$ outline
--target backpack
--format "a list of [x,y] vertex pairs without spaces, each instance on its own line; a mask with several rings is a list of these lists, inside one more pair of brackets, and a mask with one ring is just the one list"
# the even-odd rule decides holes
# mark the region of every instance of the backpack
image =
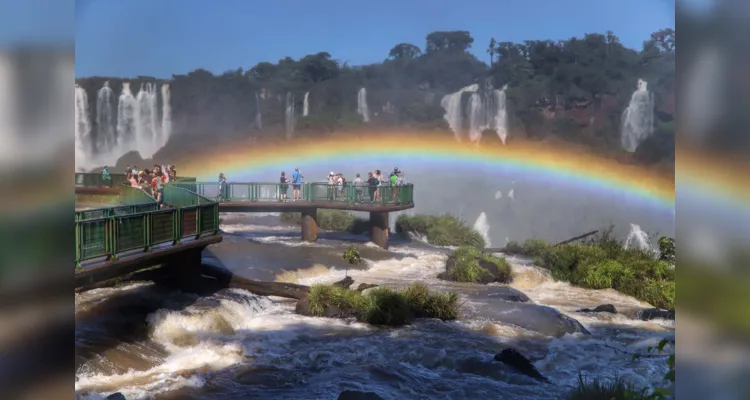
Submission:
[[347,183],[346,179],[342,176],[342,186],[345,186]]

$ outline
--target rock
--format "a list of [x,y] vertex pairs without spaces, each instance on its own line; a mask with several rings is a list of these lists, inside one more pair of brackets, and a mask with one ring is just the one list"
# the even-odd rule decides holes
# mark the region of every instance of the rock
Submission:
[[513,348],[506,348],[494,356],[494,360],[504,363],[512,367],[519,372],[523,374],[543,382],[549,382],[545,377],[541,375],[534,365],[523,355]]
[[349,288],[354,282],[354,280],[350,277],[348,276],[343,279],[332,284],[334,286],[338,286],[344,288]]
[[586,308],[577,310],[577,312],[585,313],[604,312],[615,314],[617,314],[617,311],[613,304],[604,304],[598,306],[593,309],[590,309]]
[[121,393],[120,392],[116,392],[116,393],[111,394],[106,397],[105,400],[127,400],[125,396]]
[[361,292],[367,289],[378,287],[379,286],[374,284],[360,283],[356,289],[356,291],[357,291]]
[[373,392],[368,392],[349,390],[347,390],[340,393],[337,400],[385,400],[380,396]]
[[316,315],[310,312],[309,307],[309,302],[306,298],[298,301],[295,308],[295,312],[300,315],[315,317],[338,318],[345,318],[356,317],[358,311],[352,310],[341,309],[337,307],[331,306],[327,307],[324,311],[323,315]]
[[639,319],[645,321],[656,319],[675,320],[675,312],[673,311],[656,308],[650,308],[648,309],[644,309],[638,312],[637,317]]
[[537,332],[546,336],[558,337],[568,334],[578,333],[591,334],[578,321],[563,314],[551,307],[539,305],[531,303],[525,303],[501,301],[492,302],[490,306],[481,309],[477,311],[477,317],[483,317],[495,322],[517,326],[530,331]]

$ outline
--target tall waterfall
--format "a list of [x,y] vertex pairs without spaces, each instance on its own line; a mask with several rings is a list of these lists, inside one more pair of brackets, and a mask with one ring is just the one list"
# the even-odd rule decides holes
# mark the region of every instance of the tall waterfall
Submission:
[[166,145],[171,135],[172,131],[172,124],[171,101],[170,89],[169,84],[163,84],[161,88],[162,100],[162,107],[161,130],[161,140],[157,149],[162,147]]
[[75,158],[76,170],[82,170],[88,166],[90,153],[90,138],[91,126],[88,111],[88,102],[87,95],[84,89],[76,85],[75,90],[75,112],[74,116],[75,126]]
[[117,102],[117,112],[115,117],[114,110],[114,93],[107,82],[97,92],[96,110],[93,114],[96,120],[96,131],[91,133],[91,126],[88,101],[84,88],[76,87],[75,111],[76,125],[76,170],[87,170],[99,166],[116,164],[119,158],[130,151],[138,151],[143,159],[152,158],[155,153],[166,144],[172,134],[172,116],[170,100],[170,89],[168,84],[163,84],[160,91],[161,97],[161,109],[158,108],[159,101],[155,83],[143,84],[135,97],[128,82],[123,82],[122,91]]
[[294,96],[291,92],[287,92],[286,99],[285,116],[286,138],[287,140],[291,139],[294,133],[295,125],[295,111]]
[[304,96],[303,103],[303,117],[307,117],[309,114],[309,92],[306,92]]
[[255,94],[256,106],[255,125],[258,130],[262,130],[262,126],[261,107],[259,94],[256,92]]
[[654,107],[653,96],[648,90],[646,81],[639,79],[637,89],[632,95],[629,105],[624,111],[622,116],[621,142],[623,149],[633,153],[639,145],[653,133]]
[[367,95],[366,90],[363,86],[358,92],[357,101],[357,113],[361,116],[364,123],[369,123],[370,119],[369,110],[367,102]]
[[[479,142],[482,138],[483,131],[494,130],[503,143],[506,143],[507,135],[506,87],[500,90],[480,90],[478,83],[463,88],[456,92],[444,96],[441,101],[441,105],[445,111],[444,117],[457,140],[461,141],[465,137],[472,142]],[[464,93],[471,93],[465,107],[462,107],[463,103]]]
[[109,86],[109,82],[105,82],[102,88],[97,91],[96,126],[97,125],[97,145],[96,152],[108,152],[117,146],[118,138],[115,129],[115,117],[113,107],[113,99],[114,95],[112,90]]

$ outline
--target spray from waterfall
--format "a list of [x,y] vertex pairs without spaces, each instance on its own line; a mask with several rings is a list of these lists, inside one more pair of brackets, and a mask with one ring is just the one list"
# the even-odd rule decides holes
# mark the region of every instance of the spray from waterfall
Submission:
[[473,229],[482,236],[484,240],[487,247],[491,247],[491,244],[489,236],[489,231],[490,227],[485,212],[481,212],[474,224]]
[[648,91],[647,82],[639,78],[637,90],[632,94],[630,102],[628,106],[624,111],[622,115],[621,142],[623,149],[633,153],[639,145],[653,133],[654,105],[652,94]]
[[115,129],[115,117],[113,107],[113,102],[114,94],[112,90],[109,86],[109,82],[105,82],[102,88],[97,91],[97,104],[96,113],[97,135],[97,141],[96,152],[108,152],[117,146],[118,140]]
[[285,117],[286,137],[287,141],[291,139],[294,133],[295,125],[295,111],[294,96],[291,92],[287,92],[286,98]]
[[137,111],[138,105],[131,91],[129,82],[123,82],[122,92],[118,100],[117,123],[117,131],[118,145],[124,149],[134,149],[136,142],[135,138]]
[[309,114],[309,92],[306,92],[304,96],[303,103],[303,117],[307,117]]
[[262,130],[262,123],[261,110],[260,97],[258,93],[256,92],[255,94],[256,106],[255,125],[258,130]]
[[494,129],[503,144],[505,144],[508,136],[508,124],[506,102],[507,102],[506,95],[507,84],[500,90],[493,90],[493,95],[494,93],[496,111],[494,117]]
[[158,117],[155,86],[149,82],[141,85],[140,89],[136,97],[138,104],[138,108],[136,130],[136,147],[143,158],[151,158],[157,149],[161,147],[161,135],[158,129],[157,119]]
[[369,110],[367,102],[367,95],[366,90],[363,86],[358,92],[357,101],[357,113],[361,116],[364,123],[369,123],[370,119]]
[[624,246],[626,249],[635,248],[640,250],[647,251],[651,250],[651,248],[648,234],[642,230],[640,226],[635,224],[630,224],[631,228],[627,236]]
[[172,130],[172,124],[171,101],[170,89],[169,84],[162,84],[161,88],[162,100],[162,108],[161,131],[161,139],[159,147],[155,150],[164,146],[165,146],[171,136]]
[[88,111],[88,102],[87,95],[84,89],[76,85],[75,90],[75,113],[74,117],[75,125],[75,164],[76,170],[82,170],[88,166],[90,150],[90,138],[91,126]]

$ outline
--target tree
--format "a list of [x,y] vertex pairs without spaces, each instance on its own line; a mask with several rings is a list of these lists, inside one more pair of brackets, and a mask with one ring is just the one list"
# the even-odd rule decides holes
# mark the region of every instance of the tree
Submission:
[[400,43],[392,48],[389,53],[389,57],[394,60],[413,60],[421,56],[422,52],[420,48],[412,44],[406,43]]
[[494,58],[496,50],[496,46],[497,44],[495,39],[491,38],[487,51],[490,56],[490,67],[492,67],[494,63]]
[[469,50],[474,40],[468,31],[438,31],[427,34],[426,41],[426,53],[444,51],[461,52],[465,52]]

